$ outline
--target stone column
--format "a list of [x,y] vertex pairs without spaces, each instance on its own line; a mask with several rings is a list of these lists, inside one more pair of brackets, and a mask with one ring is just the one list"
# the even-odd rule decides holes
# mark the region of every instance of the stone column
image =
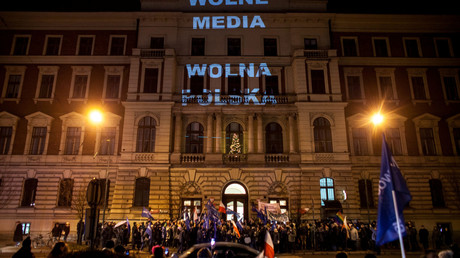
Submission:
[[254,117],[253,114],[250,114],[248,117],[248,153],[254,153],[254,138],[253,121]]
[[206,153],[212,153],[213,133],[213,114],[209,114],[208,116],[207,123],[207,128]]
[[257,116],[257,145],[258,143],[257,153],[263,153],[263,127],[262,129],[263,125],[262,116],[263,115],[259,114]]
[[182,133],[182,115],[180,114],[176,114],[175,131],[174,150],[175,153],[180,153],[181,151]]
[[215,152],[218,153],[222,153],[221,149],[222,137],[222,118],[221,114],[217,114],[216,117],[216,148]]
[[289,139],[290,149],[290,153],[295,153],[295,142],[294,131],[295,127],[294,118],[295,114],[291,114],[288,116],[289,126]]

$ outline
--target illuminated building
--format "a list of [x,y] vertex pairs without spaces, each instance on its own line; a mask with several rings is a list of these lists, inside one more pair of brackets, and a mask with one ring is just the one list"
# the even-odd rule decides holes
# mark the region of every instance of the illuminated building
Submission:
[[[54,222],[71,221],[73,234],[77,218],[71,206],[92,178],[105,180],[108,171],[110,183],[108,219],[118,221],[128,216],[131,220],[139,220],[143,206],[151,208],[156,219],[177,218],[184,208],[201,208],[210,197],[240,211],[246,219],[252,217],[251,204],[258,201],[276,202],[295,219],[321,219],[332,215],[341,207],[349,219],[375,220],[380,166],[381,131],[385,134],[414,198],[405,212],[406,219],[430,228],[437,223],[445,223],[454,230],[460,226],[459,172],[460,136],[459,28],[456,16],[339,14],[325,12],[326,1],[284,1],[271,1],[267,5],[195,7],[152,1],[142,1],[142,12],[85,13],[1,12],[0,81],[2,85],[0,111],[0,135],[1,221],[8,225],[18,220],[31,223],[31,233],[49,231]],[[260,16],[264,26],[213,29],[227,19],[218,18],[210,29],[193,28],[194,17]],[[368,122],[372,113],[381,108],[387,116],[383,126],[374,129]],[[88,122],[87,114],[93,107],[104,110],[104,121],[97,126]],[[240,76],[241,63],[259,72],[265,63],[271,75]],[[189,76],[187,65],[209,66],[204,76]],[[241,154],[228,154],[235,133],[243,149]],[[299,209],[310,208],[308,214],[300,215]],[[208,72],[212,64],[222,72]],[[5,235],[14,229],[2,228]]]

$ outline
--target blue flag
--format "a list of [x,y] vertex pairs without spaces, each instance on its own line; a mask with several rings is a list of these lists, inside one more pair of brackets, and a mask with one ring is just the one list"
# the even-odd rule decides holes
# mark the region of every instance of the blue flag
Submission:
[[149,210],[144,207],[143,208],[141,215],[142,217],[149,218],[152,220],[154,220],[153,216],[150,214]]
[[190,230],[190,220],[189,216],[188,211],[186,208],[184,211],[185,221],[187,231],[188,230]]
[[126,221],[128,230],[128,235],[130,235],[131,229],[130,224],[128,218],[129,217],[126,217]]
[[393,190],[395,193],[396,201],[399,218],[399,228],[400,226],[402,236],[406,235],[405,225],[404,221],[403,212],[404,207],[411,201],[412,197],[402,176],[398,166],[392,155],[383,135],[382,151],[381,170],[379,185],[379,197],[377,223],[377,231],[376,244],[380,246],[388,242],[394,241],[399,238],[398,233],[397,222],[393,199]]
[[152,237],[152,232],[151,225],[150,221],[147,225],[147,227],[145,231],[145,232],[149,237],[150,240]]

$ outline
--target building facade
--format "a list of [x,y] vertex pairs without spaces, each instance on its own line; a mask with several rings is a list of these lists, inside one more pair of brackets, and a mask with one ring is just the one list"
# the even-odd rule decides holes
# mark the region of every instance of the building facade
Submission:
[[[460,226],[460,133],[459,28],[457,16],[336,14],[325,12],[326,1],[290,1],[240,1],[241,6],[193,6],[185,0],[174,6],[156,1],[142,1],[142,12],[98,13],[67,13],[1,12],[0,81],[2,85],[0,111],[0,207],[1,221],[8,226],[1,229],[2,235],[11,236],[16,220],[29,224],[31,234],[49,231],[55,223],[71,222],[73,233],[85,202],[86,186],[94,177],[108,184],[106,220],[141,220],[142,207],[149,207],[156,219],[178,218],[184,209],[200,211],[209,198],[241,213],[246,220],[256,217],[250,208],[259,201],[277,203],[294,220],[316,220],[330,217],[339,209],[352,220],[376,221],[380,167],[381,135],[383,131],[413,196],[410,206],[405,209],[405,219],[430,228],[440,223],[455,232]],[[98,125],[89,122],[88,113],[93,107],[104,111],[104,121]],[[377,128],[369,123],[370,116],[379,110],[385,115],[385,122]]]

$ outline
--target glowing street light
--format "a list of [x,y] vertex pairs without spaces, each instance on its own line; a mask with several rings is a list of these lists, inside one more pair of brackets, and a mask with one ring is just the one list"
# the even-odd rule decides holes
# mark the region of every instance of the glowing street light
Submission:
[[374,114],[371,118],[371,120],[375,127],[376,126],[377,126],[382,123],[384,119],[383,115],[379,114],[381,113],[378,113]]
[[91,112],[90,110],[89,117],[90,121],[95,124],[100,124],[103,120],[103,113],[102,115],[101,111],[97,110],[92,110]]

